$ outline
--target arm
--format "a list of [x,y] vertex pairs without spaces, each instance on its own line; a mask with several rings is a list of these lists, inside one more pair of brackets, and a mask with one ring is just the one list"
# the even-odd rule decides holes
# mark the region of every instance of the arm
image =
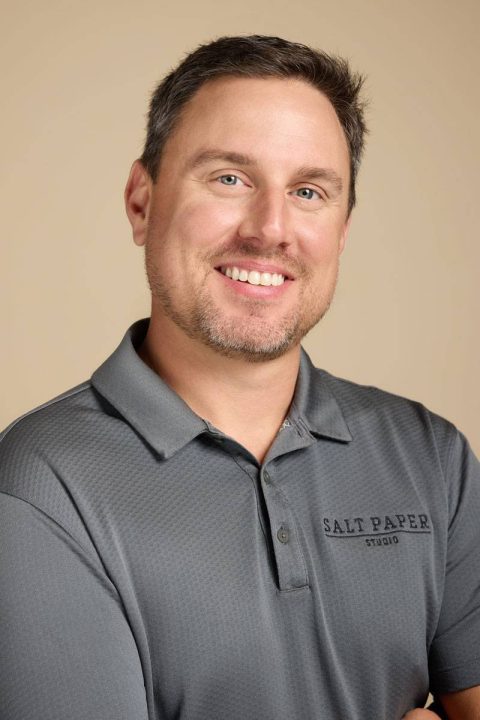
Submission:
[[480,661],[477,656],[480,636],[480,586],[478,580],[480,576],[480,527],[478,520],[480,509],[480,474],[478,462],[461,434],[457,434],[451,445],[446,471],[449,508],[449,539],[443,602],[436,634],[430,652],[430,669],[432,688],[436,701],[431,705],[429,710],[414,710],[407,713],[404,720],[433,720],[438,717],[447,720],[480,720]]
[[1,550],[0,609],[2,643],[0,647],[0,691],[2,720],[35,720],[39,718],[79,720],[146,720],[148,716],[142,670],[136,645],[117,592],[105,573],[98,559],[89,554],[68,532],[47,515],[27,502],[0,492],[0,546]]
[[439,698],[447,714],[449,720],[480,720],[480,685],[460,691],[440,695]]
[[[479,652],[480,636],[480,525],[478,520],[480,511],[480,466],[464,437],[458,432],[450,444],[450,449],[445,469],[445,477],[449,514],[448,539],[445,563],[445,579],[442,596],[442,602],[435,634],[429,650],[430,691],[436,700],[440,700],[449,720],[480,720],[479,708],[480,666]],[[439,714],[442,715],[442,709],[439,705]]]
[[[476,686],[471,688],[456,692],[439,695],[440,700],[446,715],[442,713],[443,717],[448,718],[448,720],[480,720],[480,686]],[[403,720],[437,720],[440,716],[428,710],[416,709],[404,716]]]

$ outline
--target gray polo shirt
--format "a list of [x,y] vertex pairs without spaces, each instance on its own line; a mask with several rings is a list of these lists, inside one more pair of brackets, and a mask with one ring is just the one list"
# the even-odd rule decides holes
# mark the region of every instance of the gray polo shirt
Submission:
[[463,436],[449,423],[415,403],[372,388],[356,385],[314,368],[305,352],[289,416],[261,466],[245,448],[196,415],[134,352],[147,327],[147,320],[134,324],[112,356],[85,383],[24,416],[5,431],[0,447],[1,646],[0,686],[1,720],[398,720],[408,709],[424,704],[428,691],[450,691],[480,684],[480,482],[478,466]]

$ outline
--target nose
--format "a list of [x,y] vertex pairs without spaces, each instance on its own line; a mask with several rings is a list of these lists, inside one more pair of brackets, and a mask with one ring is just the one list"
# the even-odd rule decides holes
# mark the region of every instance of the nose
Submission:
[[245,206],[245,213],[238,228],[239,236],[246,241],[257,241],[258,245],[286,248],[291,244],[291,234],[287,199],[282,191],[275,190],[266,190],[257,192]]

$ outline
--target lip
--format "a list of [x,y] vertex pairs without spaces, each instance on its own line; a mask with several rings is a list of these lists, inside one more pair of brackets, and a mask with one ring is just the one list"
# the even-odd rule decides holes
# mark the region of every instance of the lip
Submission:
[[233,260],[225,261],[215,266],[215,269],[221,272],[221,268],[231,267],[235,267],[249,271],[267,272],[272,274],[274,273],[282,275],[286,278],[284,279],[291,281],[295,279],[291,272],[280,266],[266,263],[261,263],[251,260],[247,260]]

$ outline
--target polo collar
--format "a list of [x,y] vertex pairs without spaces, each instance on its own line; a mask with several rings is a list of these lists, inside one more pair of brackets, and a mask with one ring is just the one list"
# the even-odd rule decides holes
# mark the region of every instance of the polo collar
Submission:
[[349,442],[353,439],[348,427],[341,409],[336,399],[331,386],[329,373],[314,366],[305,350],[302,347],[301,352],[299,374],[289,414],[290,418],[300,424],[314,436],[323,437],[345,442]]
[[140,358],[135,349],[140,345],[148,330],[149,318],[145,318],[134,323],[127,331],[119,346],[93,374],[91,380],[94,387],[163,458],[168,458],[198,435],[208,431],[207,424]]
[[[141,343],[148,329],[149,317],[134,323],[127,331],[119,346],[93,374],[91,380],[93,386],[157,452],[163,458],[167,458],[200,434],[216,432],[211,425],[196,414],[137,354],[136,349]],[[352,439],[340,408],[329,386],[328,373],[315,369],[306,352],[302,348],[299,372],[289,417],[312,435],[348,442]]]

